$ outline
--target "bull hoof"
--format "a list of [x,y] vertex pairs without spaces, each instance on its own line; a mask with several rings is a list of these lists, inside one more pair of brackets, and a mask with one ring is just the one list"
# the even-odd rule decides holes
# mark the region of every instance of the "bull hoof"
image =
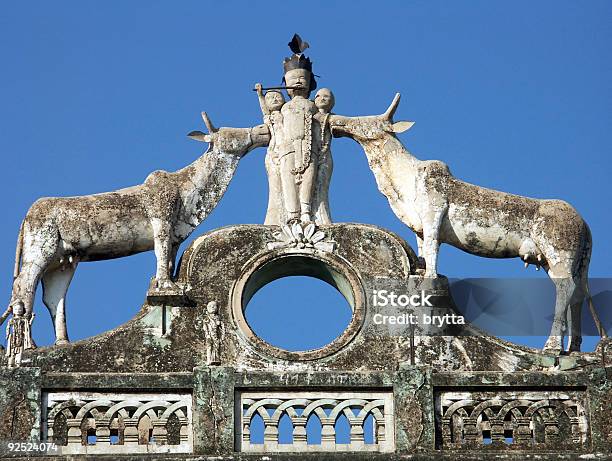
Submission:
[[542,352],[546,354],[555,355],[560,355],[563,351],[563,338],[560,336],[554,335],[556,336],[550,336],[547,340],[543,348]]
[[544,354],[552,355],[556,355],[557,356],[562,354],[563,350],[561,346],[552,344],[551,345],[547,344],[546,344],[542,350]]
[[70,342],[66,339],[58,339],[55,341],[55,345],[64,345],[69,343]]
[[156,284],[158,290],[170,290],[174,291],[178,290],[178,286],[176,283],[169,279],[159,279]]
[[568,347],[568,352],[580,352],[581,350],[581,341],[571,341],[570,339],[570,343]]

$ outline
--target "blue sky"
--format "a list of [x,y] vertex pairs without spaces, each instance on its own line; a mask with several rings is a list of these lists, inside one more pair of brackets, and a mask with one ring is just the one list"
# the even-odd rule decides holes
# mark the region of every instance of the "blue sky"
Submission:
[[[38,197],[78,195],[107,191],[142,182],[155,169],[176,170],[200,156],[204,146],[186,138],[186,132],[203,128],[199,113],[206,109],[215,124],[223,126],[252,126],[262,122],[253,87],[257,81],[270,85],[280,83],[287,42],[295,31],[312,44],[309,51],[320,86],[330,87],[336,94],[335,112],[347,115],[375,114],[384,111],[397,90],[403,94],[396,118],[417,121],[414,127],[399,138],[418,158],[444,160],[457,177],[484,186],[533,197],[565,199],[577,208],[592,228],[594,246],[590,276],[612,276],[610,228],[612,125],[611,3],[607,1],[470,1],[326,2],[310,0],[302,11],[286,2],[121,1],[4,2],[0,16],[0,47],[3,65],[0,75],[0,151],[4,159],[0,185],[5,223],[0,229],[0,292],[9,300],[17,230],[28,208]],[[80,265],[68,296],[68,327],[73,339],[90,336],[123,323],[138,311],[155,266],[152,252],[120,260]],[[331,212],[335,221],[373,223],[392,230],[414,245],[413,233],[396,218],[377,189],[362,150],[348,139],[333,141],[334,171],[331,188]],[[295,336],[315,337],[318,333],[304,325],[302,314],[329,316],[330,322],[342,323],[341,297],[315,281],[285,280],[269,286],[257,295],[254,323],[266,319],[270,312],[286,312],[285,322],[295,321]],[[224,199],[193,236],[226,224],[262,223],[268,198],[262,148],[245,157]],[[525,271],[519,260],[486,260],[443,246],[439,271],[451,277],[546,277],[532,269]],[[52,342],[51,323],[39,296],[34,334],[41,345]],[[300,286],[314,293],[311,298],[300,297]],[[308,310],[318,299],[319,310]]]

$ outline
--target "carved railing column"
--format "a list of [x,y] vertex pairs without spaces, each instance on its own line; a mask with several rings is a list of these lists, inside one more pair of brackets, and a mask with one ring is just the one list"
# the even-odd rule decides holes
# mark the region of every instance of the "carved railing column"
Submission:
[[515,419],[517,426],[513,432],[513,436],[514,442],[520,445],[525,446],[531,445],[533,439],[532,435],[531,424],[531,417],[516,417]]
[[494,418],[490,420],[491,441],[492,445],[500,445],[505,442],[504,429],[504,421],[499,419]]
[[304,417],[295,417],[292,421],[294,426],[293,433],[293,444],[298,448],[305,448],[307,444],[307,433],[306,429],[307,419]]
[[156,445],[167,445],[167,419],[160,419],[152,421],[153,430],[152,431],[152,435]]
[[246,421],[246,419],[243,423],[242,430],[242,445],[246,445],[251,443],[250,438],[250,427],[251,421]]
[[359,418],[353,417],[347,417],[350,425],[350,444],[356,448],[364,444],[364,432],[362,423]]
[[138,445],[139,438],[138,425],[138,420],[135,418],[125,418],[124,421],[125,426],[124,433],[124,445]]
[[271,417],[263,418],[264,422],[264,445],[267,449],[269,448],[274,449],[278,444],[278,421],[274,421]]
[[441,429],[442,433],[442,441],[444,446],[450,447],[453,443],[452,439],[452,435],[451,418],[447,417],[442,417],[441,420],[442,425]]
[[386,440],[386,426],[384,420],[382,421],[377,421],[375,422],[376,426],[376,441],[374,441],[378,444],[384,443]]
[[552,420],[546,420],[544,422],[545,432],[544,430],[545,438],[545,443],[550,444],[554,444],[559,442],[559,430],[558,421]]
[[103,419],[96,422],[96,445],[102,445],[106,446],[110,445],[110,421]]
[[581,444],[583,440],[582,435],[580,431],[580,418],[578,417],[570,417],[569,419],[570,421],[572,437],[572,442],[577,444]]
[[470,417],[464,417],[463,421],[464,441],[466,445],[473,446],[477,445],[480,441],[480,436],[479,431],[477,425],[477,419]]
[[322,448],[329,450],[333,450],[336,444],[335,439],[336,432],[334,426],[336,420],[329,418],[325,417],[320,419],[322,425],[321,436],[321,444]]
[[180,437],[180,443],[183,444],[187,444],[189,441],[189,434],[188,421],[187,417],[179,417],[180,429],[179,435]]
[[54,426],[55,422],[54,418],[49,418],[47,421],[47,441],[52,442],[54,442]]
[[81,445],[82,440],[81,419],[73,419],[71,418],[67,420],[68,433],[67,440],[67,445]]

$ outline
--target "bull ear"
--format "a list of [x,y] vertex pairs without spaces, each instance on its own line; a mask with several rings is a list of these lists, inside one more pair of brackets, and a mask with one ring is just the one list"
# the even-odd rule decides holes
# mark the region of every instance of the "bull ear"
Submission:
[[200,131],[193,131],[186,135],[192,139],[203,142],[207,142],[210,143],[212,139],[212,135],[206,134]]
[[401,133],[406,131],[411,128],[414,124],[416,122],[406,121],[400,121],[393,123],[392,128],[394,133]]

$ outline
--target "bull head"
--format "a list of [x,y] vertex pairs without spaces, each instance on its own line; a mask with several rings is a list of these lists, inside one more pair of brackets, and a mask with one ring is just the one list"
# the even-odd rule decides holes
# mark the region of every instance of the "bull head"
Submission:
[[240,156],[244,155],[254,148],[265,146],[269,143],[270,136],[269,131],[266,125],[261,125],[251,128],[216,128],[212,123],[206,112],[202,112],[201,116],[209,132],[208,134],[198,131],[191,131],[187,136],[195,140],[210,143],[209,151],[216,147],[220,151],[235,154]]
[[403,121],[393,122],[393,115],[394,115],[400,100],[400,94],[396,93],[395,97],[388,108],[383,114],[375,116],[349,117],[334,115],[330,118],[330,123],[334,137],[350,137],[358,141],[371,141],[383,137],[385,133],[400,133],[410,129],[415,122]]

